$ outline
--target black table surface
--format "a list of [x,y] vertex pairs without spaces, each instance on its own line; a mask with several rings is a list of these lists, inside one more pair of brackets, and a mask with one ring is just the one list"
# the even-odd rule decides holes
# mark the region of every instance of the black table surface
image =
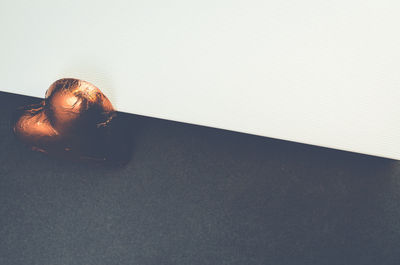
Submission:
[[0,264],[58,265],[171,264],[400,264],[400,165],[397,161],[199,126],[121,113],[135,130],[132,156],[125,166],[109,167],[63,160],[32,151],[17,141],[12,132],[11,117],[18,106],[39,101],[35,98],[0,92]]

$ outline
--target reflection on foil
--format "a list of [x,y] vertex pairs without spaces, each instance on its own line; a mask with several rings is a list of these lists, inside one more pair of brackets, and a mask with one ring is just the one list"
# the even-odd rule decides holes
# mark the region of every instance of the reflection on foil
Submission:
[[47,91],[45,98],[41,103],[22,107],[19,111],[14,127],[14,133],[22,141],[30,146],[33,150],[54,155],[83,160],[115,162],[126,159],[128,153],[126,141],[120,137],[129,137],[128,131],[123,128],[115,110],[109,100],[97,87],[86,81],[68,78],[55,81]]

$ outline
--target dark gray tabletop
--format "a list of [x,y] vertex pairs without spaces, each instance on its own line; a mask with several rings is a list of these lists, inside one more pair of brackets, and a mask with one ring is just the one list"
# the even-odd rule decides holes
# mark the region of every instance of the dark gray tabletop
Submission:
[[400,163],[391,160],[192,125],[132,115],[121,114],[135,131],[132,156],[126,166],[112,167],[61,160],[30,151],[13,137],[9,120],[16,107],[39,100],[37,99],[0,92],[0,264],[58,265],[169,264],[352,264],[400,264]]

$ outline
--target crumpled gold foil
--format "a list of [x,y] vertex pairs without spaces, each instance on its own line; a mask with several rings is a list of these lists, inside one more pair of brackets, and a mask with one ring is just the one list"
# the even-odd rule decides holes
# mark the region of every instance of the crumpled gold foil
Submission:
[[97,87],[90,83],[85,81],[71,78],[66,78],[55,81],[46,92],[45,98],[41,103],[22,107],[19,111],[19,116],[14,125],[14,133],[19,139],[30,146],[33,150],[45,153],[70,157],[80,159],[96,160],[100,161],[109,159],[108,152],[112,147],[112,135],[110,133],[110,129],[116,116],[116,112],[108,98]]

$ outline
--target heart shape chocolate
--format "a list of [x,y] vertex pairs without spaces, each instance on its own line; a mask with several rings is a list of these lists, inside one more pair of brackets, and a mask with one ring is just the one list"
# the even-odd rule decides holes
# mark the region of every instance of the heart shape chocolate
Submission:
[[65,156],[82,159],[106,160],[110,134],[109,130],[116,113],[111,103],[108,99],[97,87],[90,83],[85,81],[71,78],[66,78],[55,81],[46,92],[45,98],[41,103],[27,106],[20,109],[19,116],[14,125],[14,132],[16,136],[34,150],[46,153]]

